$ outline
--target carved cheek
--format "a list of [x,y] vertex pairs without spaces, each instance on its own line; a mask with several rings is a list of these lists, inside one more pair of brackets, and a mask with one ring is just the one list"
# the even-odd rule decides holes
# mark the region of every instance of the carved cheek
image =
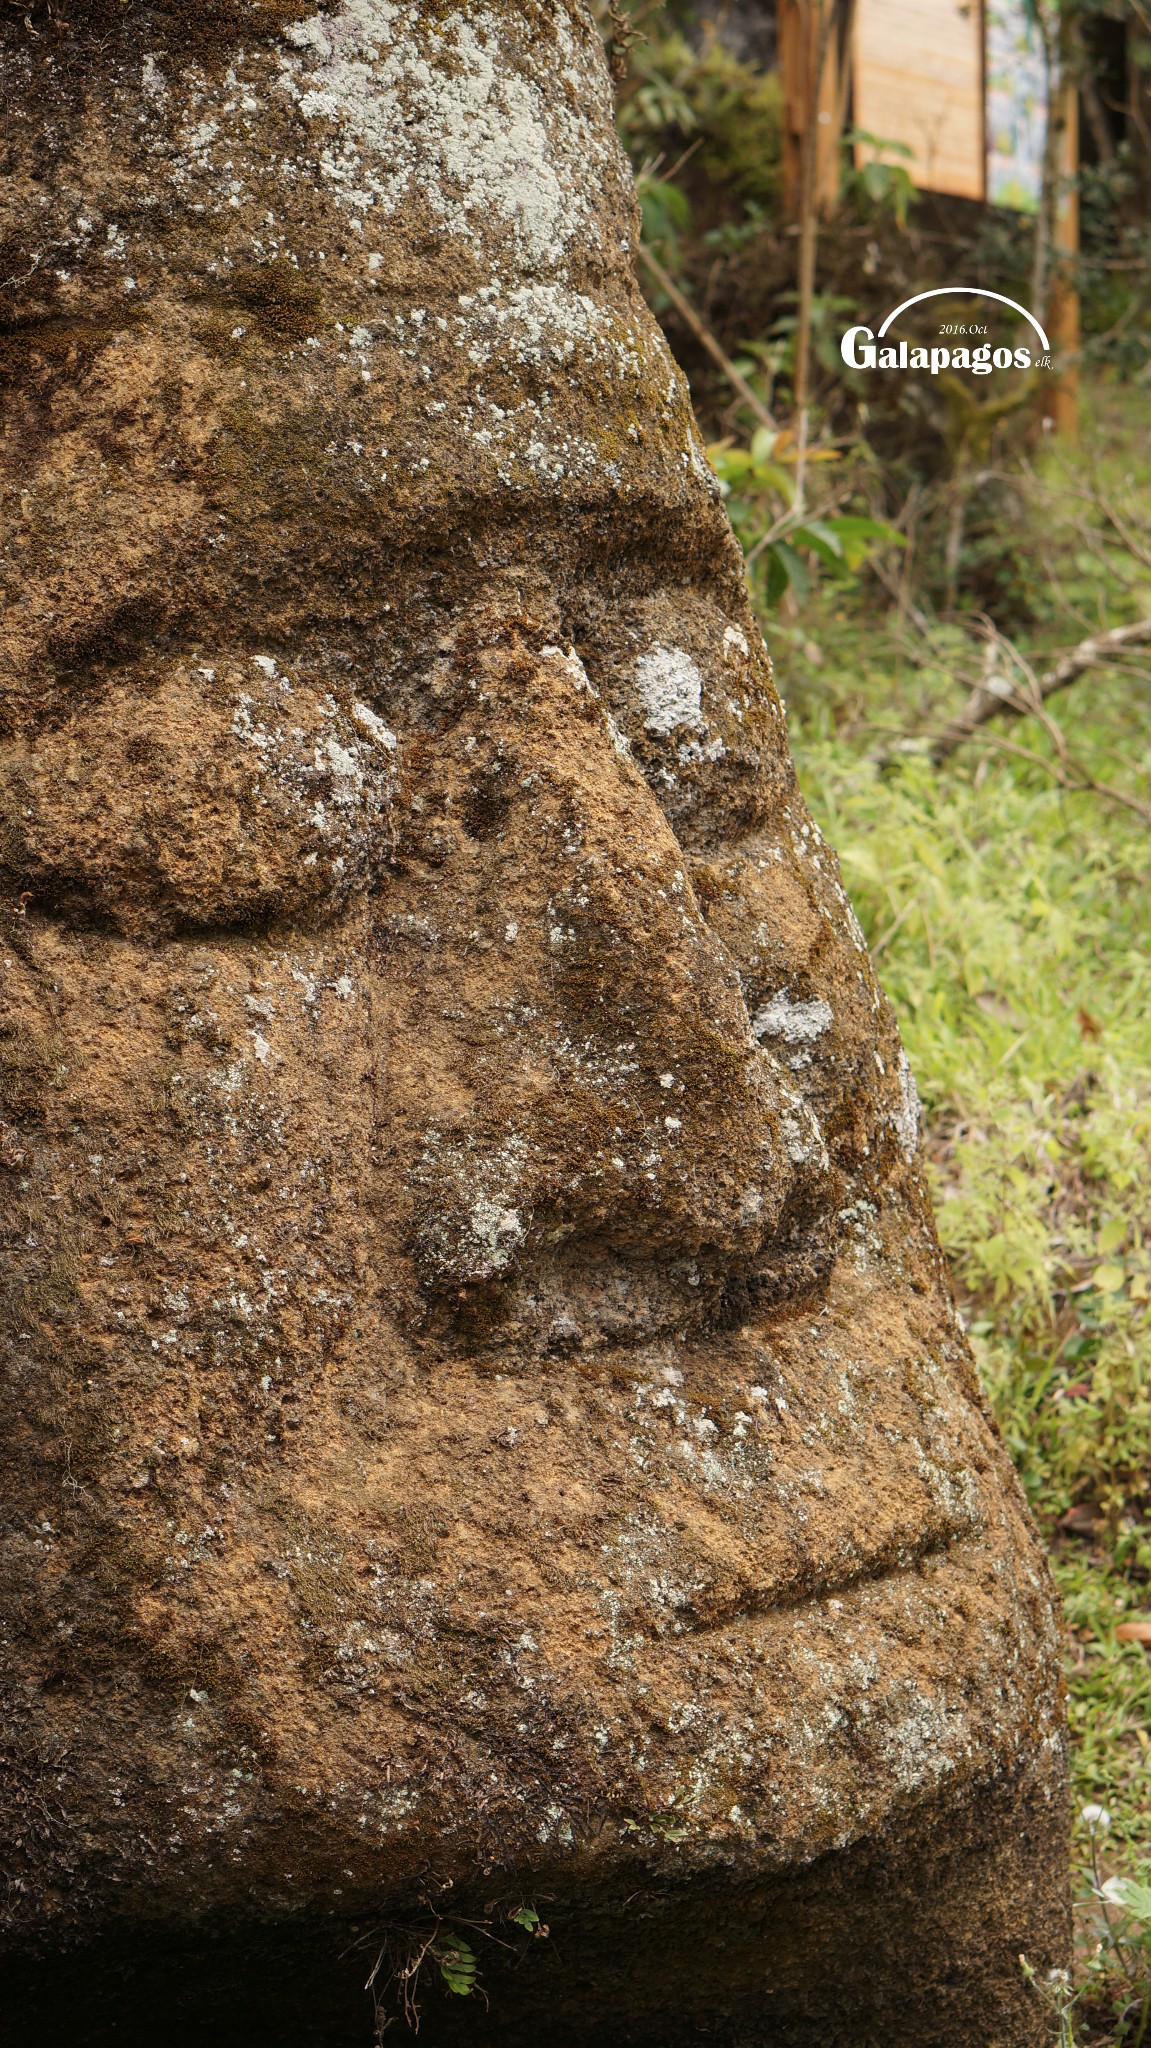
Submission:
[[171,665],[159,674],[117,686],[23,746],[0,750],[0,862],[43,908],[131,933],[241,925],[282,915],[318,917],[339,908],[363,876],[377,867],[388,841],[399,754],[396,738],[369,709],[344,692],[342,699],[282,672],[269,657]]

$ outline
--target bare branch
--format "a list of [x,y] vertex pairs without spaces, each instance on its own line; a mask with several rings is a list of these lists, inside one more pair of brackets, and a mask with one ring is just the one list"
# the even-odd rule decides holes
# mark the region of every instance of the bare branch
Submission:
[[1130,794],[1092,778],[1075,762],[1052,761],[1039,753],[997,735],[987,734],[982,742],[1000,751],[1027,760],[1047,772],[1064,788],[1075,793],[1092,793],[1130,810],[1151,825],[1151,806]]
[[728,356],[717,339],[649,248],[640,243],[639,252],[641,260],[685,323],[718,365],[729,382],[767,428],[775,434],[779,427],[770,412]]
[[[1003,711],[1021,716],[1036,712],[1036,705],[1027,694],[1021,695],[1002,677],[992,674],[974,687],[962,712],[938,737],[931,748],[932,759],[938,764],[947,758],[986,722]],[[1145,618],[1126,626],[1086,638],[1063,656],[1036,683],[1038,701],[1043,701],[1125,648],[1151,643],[1151,618]]]
[[1122,514],[1110,503],[1101,490],[1096,489],[1095,502],[1106,520],[1112,526],[1127,549],[1144,567],[1151,568],[1151,550],[1144,539],[1134,531]]

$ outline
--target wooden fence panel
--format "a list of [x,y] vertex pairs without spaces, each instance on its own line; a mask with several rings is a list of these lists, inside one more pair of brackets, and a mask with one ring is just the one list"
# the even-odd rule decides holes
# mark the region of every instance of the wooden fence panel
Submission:
[[[912,151],[911,159],[887,159],[904,163],[915,184],[924,189],[977,199],[985,197],[982,18],[979,0],[859,0],[855,43],[854,126],[884,141],[902,143]],[[873,147],[857,144],[858,164],[878,154]]]

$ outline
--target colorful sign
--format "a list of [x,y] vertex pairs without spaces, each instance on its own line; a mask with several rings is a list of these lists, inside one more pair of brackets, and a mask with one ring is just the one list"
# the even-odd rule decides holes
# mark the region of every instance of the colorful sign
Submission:
[[990,203],[1034,214],[1040,203],[1047,110],[1048,80],[1043,44],[1031,0],[985,0],[986,58],[987,196]]

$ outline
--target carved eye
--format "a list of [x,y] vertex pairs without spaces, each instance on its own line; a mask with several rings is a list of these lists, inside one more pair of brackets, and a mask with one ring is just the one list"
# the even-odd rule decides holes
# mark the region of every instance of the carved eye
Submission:
[[143,682],[117,686],[27,743],[0,750],[0,868],[62,914],[96,917],[126,931],[246,924],[265,916],[330,914],[386,852],[400,750],[393,734],[366,706],[325,693],[280,673],[269,657],[252,662],[175,663]]

